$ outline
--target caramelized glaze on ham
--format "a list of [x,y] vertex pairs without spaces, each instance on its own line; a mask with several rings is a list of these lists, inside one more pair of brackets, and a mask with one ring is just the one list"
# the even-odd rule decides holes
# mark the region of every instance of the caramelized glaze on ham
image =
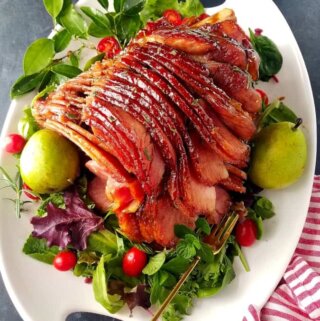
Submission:
[[184,224],[193,229],[198,216],[205,216],[210,224],[217,224],[233,203],[229,191],[244,193],[246,174],[243,170],[248,164],[250,151],[248,143],[256,131],[254,119],[261,107],[261,99],[252,86],[250,79],[258,79],[259,60],[246,35],[238,25],[233,10],[225,10],[201,21],[196,18],[190,18],[180,27],[173,26],[162,20],[158,21],[156,30],[142,30],[125,51],[113,59],[95,63],[89,70],[66,82],[45,98],[40,98],[34,103],[33,114],[41,126],[57,131],[75,143],[90,159],[85,165],[94,175],[88,186],[88,194],[101,211],[113,210],[117,215],[121,229],[132,241],[154,243],[166,247],[174,246],[177,240],[174,234],[174,224]]

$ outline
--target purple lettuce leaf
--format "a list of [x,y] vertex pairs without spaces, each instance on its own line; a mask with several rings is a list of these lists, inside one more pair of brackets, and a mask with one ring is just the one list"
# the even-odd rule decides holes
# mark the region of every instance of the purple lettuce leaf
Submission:
[[82,250],[86,249],[87,245],[87,238],[91,233],[104,228],[103,220],[101,217],[97,216],[88,209],[76,191],[68,191],[64,193],[64,198],[66,209],[57,208],[51,203],[48,204],[47,209],[47,216],[43,217],[34,217],[31,219],[34,229],[32,233],[33,236],[39,238],[46,238],[48,246],[55,245],[64,248],[69,245],[71,245],[77,249]]
[[117,294],[121,296],[121,297],[125,302],[130,310],[131,314],[135,307],[139,306],[145,309],[146,310],[150,308],[151,306],[150,295],[149,286],[142,284],[137,285],[136,290],[131,292],[125,292],[125,289],[126,285],[123,281],[119,280],[111,280],[108,284],[108,293],[114,295],[112,294]]
[[139,284],[135,292],[124,293],[124,300],[127,304],[132,314],[132,310],[137,306],[139,306],[147,310],[151,305],[150,298],[150,294],[147,290],[147,286],[142,284]]

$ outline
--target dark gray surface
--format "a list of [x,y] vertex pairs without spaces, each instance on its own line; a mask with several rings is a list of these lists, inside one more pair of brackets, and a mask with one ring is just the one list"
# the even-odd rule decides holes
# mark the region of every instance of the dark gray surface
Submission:
[[[52,27],[51,20],[44,10],[41,0],[0,0],[0,92],[0,127],[2,127],[10,103],[9,94],[9,90],[12,83],[22,73],[21,62],[26,46],[35,39],[48,35]],[[315,101],[318,114],[320,111],[320,74],[318,70],[320,63],[320,43],[319,39],[320,21],[320,11],[319,0],[275,0],[275,1],[287,19],[297,39],[307,65],[314,93]],[[0,280],[0,321],[20,321],[21,319],[12,304],[8,296],[1,279]],[[202,1],[210,6],[218,1],[210,0],[206,1]],[[316,173],[320,174],[320,163],[318,158]],[[86,318],[85,321],[92,321],[98,319],[92,318]],[[82,320],[78,317],[68,321]],[[318,118],[318,130],[320,120]]]

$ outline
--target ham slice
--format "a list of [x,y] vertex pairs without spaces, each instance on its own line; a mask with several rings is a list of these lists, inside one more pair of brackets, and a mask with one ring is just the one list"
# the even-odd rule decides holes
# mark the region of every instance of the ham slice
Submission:
[[175,245],[177,239],[174,233],[174,226],[177,224],[183,224],[193,229],[195,226],[195,217],[189,217],[187,216],[173,205],[169,196],[167,195],[154,200],[148,200],[143,208],[137,214],[137,216],[141,233],[144,240],[150,243],[155,242],[165,247],[169,248]]
[[174,224],[183,224],[193,229],[197,217],[204,216],[211,224],[217,224],[232,204],[231,192],[245,192],[246,173],[242,170],[248,166],[250,151],[249,142],[256,130],[254,119],[261,109],[261,98],[252,87],[250,77],[256,80],[259,61],[247,37],[236,23],[236,18],[232,10],[224,10],[214,16],[201,20],[196,17],[188,18],[182,26],[172,26],[162,18],[155,23],[154,31],[148,27],[142,30],[126,49],[118,56],[95,63],[89,70],[66,82],[46,97],[39,98],[34,104],[33,113],[39,125],[57,131],[76,144],[90,160],[85,164],[94,176],[88,186],[88,195],[95,203],[97,208],[103,212],[113,210],[117,216],[121,230],[131,241],[154,243],[166,247],[173,247],[178,242],[174,234]]
[[197,164],[193,164],[193,168],[195,175],[200,182],[210,186],[217,185],[220,181],[228,178],[228,172],[223,161],[210,147],[210,146],[203,141],[201,139],[198,134],[194,131],[191,135],[194,145],[199,155],[199,160]]
[[88,183],[88,195],[92,201],[96,204],[96,207],[100,210],[104,212],[106,212],[112,208],[112,202],[109,201],[106,196],[106,180],[100,177],[95,177],[93,180]]

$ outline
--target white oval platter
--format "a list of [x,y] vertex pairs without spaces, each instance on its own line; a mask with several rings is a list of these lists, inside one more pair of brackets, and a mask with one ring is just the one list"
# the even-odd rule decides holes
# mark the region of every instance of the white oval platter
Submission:
[[[235,10],[239,24],[246,30],[250,28],[262,28],[265,35],[269,36],[278,46],[283,55],[284,65],[278,76],[280,82],[277,84],[273,82],[259,84],[259,88],[264,88],[272,99],[282,96],[286,97],[285,101],[304,121],[304,129],[308,143],[308,163],[302,179],[288,189],[276,191],[269,191],[265,193],[274,203],[277,215],[265,224],[265,234],[262,241],[257,242],[253,247],[245,250],[251,269],[250,273],[245,273],[237,260],[235,264],[237,277],[226,289],[215,297],[196,301],[192,314],[185,320],[213,321],[241,321],[250,303],[262,307],[278,283],[290,260],[301,233],[307,212],[312,186],[316,156],[316,120],[314,103],[309,79],[303,58],[293,35],[286,21],[272,0],[227,0],[222,6],[206,10],[211,14],[226,6]],[[64,321],[69,312],[86,311],[108,314],[94,299],[91,286],[69,273],[59,273],[50,266],[36,261],[24,255],[21,250],[25,240],[31,231],[30,218],[32,213],[25,213],[20,220],[16,219],[12,204],[1,198],[13,196],[9,191],[2,191],[0,203],[0,268],[8,293],[24,321]],[[18,100],[12,102],[1,135],[1,142],[9,132],[16,132],[18,120],[21,116],[23,107],[31,101],[33,94],[29,94]],[[130,318],[128,310],[124,309],[116,315],[117,318],[128,321],[150,320],[150,315],[142,309],[137,308]],[[14,158],[0,151],[0,165],[8,169],[12,174],[15,170]],[[98,5],[92,0],[82,0],[81,5]]]

